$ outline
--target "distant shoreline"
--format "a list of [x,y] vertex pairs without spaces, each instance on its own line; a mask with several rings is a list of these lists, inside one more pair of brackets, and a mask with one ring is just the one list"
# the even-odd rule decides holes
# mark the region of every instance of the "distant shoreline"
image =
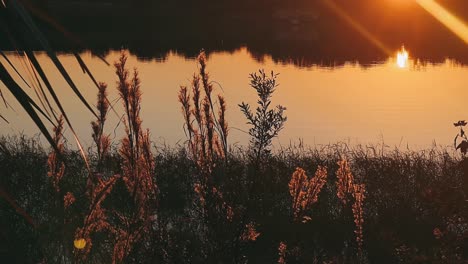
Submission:
[[[347,62],[357,62],[363,65],[370,65],[386,59],[393,54],[386,54],[344,21],[322,7],[314,6],[307,9],[293,6],[287,8],[271,7],[260,8],[241,6],[233,8],[219,4],[182,6],[178,3],[167,2],[152,5],[146,2],[145,8],[133,6],[127,1],[63,1],[49,1],[46,10],[55,20],[84,43],[85,47],[78,47],[64,38],[62,33],[56,31],[43,22],[42,27],[56,51],[63,52],[90,50],[100,53],[126,48],[138,57],[162,58],[172,51],[191,57],[196,56],[202,48],[208,52],[223,51],[232,52],[242,47],[246,47],[256,56],[271,55],[275,61],[300,63],[305,67],[319,64],[332,65],[342,65]],[[403,45],[409,50],[411,58],[430,63],[444,63],[448,57],[463,65],[468,65],[468,49],[466,44],[423,10],[417,9],[412,14],[403,13],[393,18],[392,23],[380,21],[379,15],[358,10],[350,14],[374,37],[387,46],[390,51],[397,51]],[[0,45],[0,50],[14,50],[3,41]]]

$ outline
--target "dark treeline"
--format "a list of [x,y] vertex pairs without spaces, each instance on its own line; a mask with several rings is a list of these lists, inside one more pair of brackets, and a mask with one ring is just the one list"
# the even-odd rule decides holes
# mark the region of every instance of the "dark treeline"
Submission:
[[[260,58],[264,55],[271,55],[275,61],[288,62],[305,67],[317,64],[324,66],[338,66],[350,61],[368,65],[387,59],[389,55],[375,46],[329,8],[321,0],[307,1],[302,0],[284,1],[267,0],[257,1],[241,0],[237,1],[225,0],[221,1],[205,0],[154,1],[146,0],[139,1],[109,0],[105,1],[39,1],[38,6],[86,44],[79,47],[63,40],[62,34],[45,25],[44,29],[48,34],[57,50],[66,52],[78,49],[90,49],[102,53],[125,47],[138,57],[163,59],[169,51],[176,51],[183,55],[195,57],[202,48],[208,51],[233,51],[243,46],[247,46],[254,57]],[[372,1],[368,0],[348,1],[334,1],[351,17],[377,39],[386,45],[391,52],[395,51],[403,45],[410,51],[411,57],[434,63],[444,62],[446,58],[451,58],[463,64],[468,63],[468,54],[465,43],[456,36],[413,1]],[[450,11],[466,21],[468,17],[467,2],[458,0],[438,1]],[[0,43],[2,49],[12,49],[5,43]]]

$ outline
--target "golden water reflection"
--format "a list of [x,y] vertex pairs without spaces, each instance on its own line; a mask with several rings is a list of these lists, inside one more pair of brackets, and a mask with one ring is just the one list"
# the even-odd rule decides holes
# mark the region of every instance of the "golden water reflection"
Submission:
[[[436,65],[426,64],[421,67],[408,66],[408,59],[405,59],[405,72],[395,65],[395,58],[390,58],[387,62],[369,67],[363,67],[353,62],[338,68],[323,68],[319,66],[308,68],[301,68],[288,64],[275,63],[269,56],[259,62],[253,58],[247,49],[243,48],[231,54],[222,52],[212,54],[208,59],[208,69],[218,92],[223,93],[227,100],[231,143],[248,144],[248,135],[244,133],[248,128],[237,104],[243,101],[256,104],[255,91],[248,86],[248,74],[262,68],[280,73],[278,80],[280,85],[274,97],[274,104],[281,104],[287,107],[288,122],[275,144],[288,145],[291,140],[296,142],[300,138],[307,145],[335,143],[344,140],[363,144],[384,142],[391,146],[416,146],[427,147],[433,144],[451,145],[455,131],[452,124],[454,120],[467,119],[466,104],[464,100],[468,95],[467,83],[468,69],[449,60],[444,64]],[[153,138],[159,143],[164,142],[171,145],[184,142],[183,122],[177,96],[180,85],[188,84],[197,67],[196,62],[171,52],[165,61],[139,60],[133,56],[129,56],[128,65],[138,67],[142,79],[143,99],[142,113],[143,125],[151,130]],[[40,61],[51,77],[78,133],[86,145],[91,143],[90,115],[72,93],[58,72],[53,71],[49,60],[45,54],[39,54]],[[31,136],[38,131],[2,86],[0,87],[16,111],[1,106],[1,114],[11,121],[11,125],[1,124],[0,134],[10,134],[22,131]],[[60,59],[71,74],[89,101],[94,103],[96,89],[88,78],[82,72],[73,56],[61,54]],[[113,69],[88,53],[84,53],[83,57],[99,81],[107,82],[111,88],[110,101],[118,100],[114,88],[116,80]],[[106,129],[115,140],[121,137],[122,125],[112,112]],[[115,61],[120,52],[112,52],[105,58],[110,62]],[[20,61],[11,54],[10,58],[22,70]],[[116,102],[116,111],[121,112],[120,102]],[[33,90],[28,90],[30,95],[35,97]]]

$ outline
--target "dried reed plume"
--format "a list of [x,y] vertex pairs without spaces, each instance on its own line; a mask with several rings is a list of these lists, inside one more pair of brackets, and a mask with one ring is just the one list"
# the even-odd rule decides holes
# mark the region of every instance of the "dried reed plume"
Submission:
[[225,212],[227,220],[232,219],[233,209],[225,203],[222,198],[222,194],[214,185],[212,177],[213,170],[219,161],[227,162],[227,150],[228,125],[225,117],[226,111],[226,102],[223,96],[217,95],[217,109],[212,97],[213,87],[206,69],[206,57],[203,51],[198,55],[198,61],[200,68],[199,73],[194,75],[191,82],[191,94],[186,86],[181,86],[178,96],[178,99],[182,106],[182,112],[184,119],[185,130],[188,137],[188,149],[191,157],[197,166],[199,173],[197,182],[194,186],[194,190],[198,196],[203,209],[208,201],[212,205],[205,209],[213,211],[221,210]]
[[353,193],[353,188],[354,178],[351,172],[350,168],[346,159],[343,159],[338,162],[339,168],[336,173],[337,179],[336,185],[337,187],[337,194],[338,198],[342,201],[342,203],[346,205],[349,201],[349,195]]
[[[93,185],[88,183],[90,200],[89,212],[85,218],[83,227],[76,230],[75,239],[84,239],[86,243],[84,250],[74,251],[82,260],[86,258],[92,246],[91,235],[96,232],[106,231],[112,234],[116,242],[113,249],[112,258],[112,263],[121,263],[132,250],[135,243],[139,242],[145,233],[149,232],[153,218],[151,209],[156,203],[156,191],[157,187],[152,178],[155,163],[151,149],[149,130],[143,131],[141,127],[140,109],[141,99],[140,80],[136,68],[131,78],[126,66],[127,56],[123,52],[118,61],[114,64],[118,78],[117,88],[123,104],[125,112],[124,120],[126,136],[122,139],[119,151],[122,161],[122,175],[114,175],[106,180],[101,179],[96,172]],[[108,153],[110,144],[109,137],[104,135],[104,125],[109,107],[107,100],[106,84],[100,82],[97,106],[99,113],[98,120],[91,123],[93,131],[92,135],[98,151],[98,169],[101,165]],[[112,212],[121,224],[109,224],[107,212],[101,205],[113,188],[118,179],[122,179],[135,207],[134,213],[127,216],[116,211]]]
[[339,168],[336,173],[337,177],[337,183],[336,181],[337,191],[337,195],[345,206],[349,200],[351,195],[354,200],[352,207],[353,216],[356,227],[355,233],[356,235],[356,240],[358,247],[360,253],[362,251],[363,239],[363,225],[364,221],[363,214],[363,201],[364,203],[366,189],[364,184],[360,184],[354,183],[354,177],[351,172],[349,165],[346,159],[343,159],[338,162]]
[[364,221],[363,214],[363,204],[365,197],[365,185],[363,184],[353,184],[353,196],[355,200],[354,204],[352,205],[352,209],[354,218],[354,222],[356,226],[356,230],[354,231],[356,235],[356,239],[358,246],[359,251],[363,250],[362,249],[363,239],[363,225]]
[[61,160],[64,156],[63,130],[63,118],[61,115],[58,120],[58,124],[54,127],[53,132],[54,132],[53,139],[54,143],[57,148],[55,149],[49,154],[47,162],[48,166],[48,170],[47,174],[51,181],[53,186],[58,194],[60,192],[60,188],[59,184],[64,174],[65,170],[65,163]]
[[104,135],[104,126],[109,106],[107,102],[107,84],[103,83],[99,83],[99,89],[97,99],[97,108],[99,115],[96,121],[91,122],[92,132],[92,137],[97,150],[98,160],[97,168],[98,172],[93,173],[88,179],[86,192],[89,198],[90,202],[87,213],[83,222],[83,226],[75,231],[75,240],[84,239],[86,242],[85,248],[81,250],[75,249],[75,254],[78,259],[85,260],[90,252],[92,246],[91,235],[96,232],[108,231],[112,230],[111,226],[107,220],[106,210],[101,207],[101,205],[111,191],[116,181],[121,176],[115,175],[106,180],[101,179],[102,174],[101,172],[104,159],[107,157],[110,145],[110,140],[108,135]]
[[117,88],[123,104],[126,116],[124,121],[126,135],[122,140],[119,152],[123,160],[122,165],[122,169],[123,173],[122,178],[132,198],[136,208],[134,213],[131,217],[127,217],[119,215],[122,223],[126,223],[124,227],[113,227],[112,231],[116,237],[117,242],[114,246],[113,262],[116,263],[122,262],[127,255],[131,252],[133,245],[141,239],[143,234],[150,231],[150,227],[152,222],[151,208],[156,204],[156,198],[157,186],[154,182],[152,177],[155,164],[154,158],[151,151],[150,134],[148,130],[143,131],[141,127],[142,121],[140,117],[141,101],[142,93],[140,87],[141,82],[138,75],[138,71],[134,68],[131,80],[129,72],[126,66],[127,57],[125,53],[122,53],[118,61],[114,64],[119,81],[117,83]]
[[278,256],[279,254],[278,264],[286,264],[286,259],[287,245],[283,242],[281,241],[278,247]]
[[79,228],[75,231],[75,240],[82,239],[86,240],[86,245],[84,249],[81,250],[77,249],[74,250],[75,256],[83,261],[85,260],[90,252],[92,245],[91,235],[97,232],[110,231],[114,230],[107,220],[107,213],[105,209],[101,206],[103,201],[106,199],[107,195],[111,192],[114,185],[119,176],[115,175],[106,181],[101,181],[99,185],[95,186],[94,190],[91,192],[90,202],[87,214],[83,222],[83,227]]
[[97,102],[98,118],[96,121],[91,122],[92,130],[92,137],[97,150],[98,166],[97,164],[98,170],[101,169],[104,160],[109,152],[110,144],[110,140],[108,135],[104,135],[104,126],[109,107],[107,99],[107,84],[100,82],[99,85],[99,90],[97,98]]
[[178,97],[179,101],[182,106],[182,113],[184,117],[185,128],[188,138],[189,152],[199,168],[205,172],[210,173],[218,159],[226,159],[227,150],[228,125],[225,118],[226,108],[226,100],[220,95],[217,96],[218,100],[218,109],[217,112],[212,97],[213,86],[209,79],[209,75],[206,71],[206,57],[203,50],[198,57],[198,62],[200,66],[199,74],[193,76],[191,84],[192,96],[186,86],[181,86]]
[[292,207],[295,221],[302,218],[306,223],[311,218],[303,214],[305,214],[307,210],[310,210],[311,206],[318,201],[318,195],[326,182],[327,176],[327,168],[319,166],[313,178],[308,179],[308,177],[303,169],[298,167],[292,175],[289,184],[289,191],[292,198]]

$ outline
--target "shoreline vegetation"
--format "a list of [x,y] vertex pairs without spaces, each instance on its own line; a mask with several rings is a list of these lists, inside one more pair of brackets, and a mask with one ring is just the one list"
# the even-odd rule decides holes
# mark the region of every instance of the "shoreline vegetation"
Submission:
[[[381,151],[377,149],[338,144],[319,149],[308,149],[300,145],[271,152],[271,141],[287,123],[287,109],[283,106],[271,106],[271,99],[277,86],[275,73],[262,71],[250,74],[250,84],[259,97],[256,107],[242,103],[236,107],[219,95],[214,95],[204,52],[198,56],[199,72],[195,73],[189,86],[181,86],[178,97],[185,122],[186,145],[175,147],[155,148],[140,116],[140,105],[146,103],[140,91],[141,80],[137,69],[129,70],[124,52],[114,64],[117,80],[117,87],[125,112],[122,120],[125,136],[118,142],[110,142],[105,125],[107,113],[111,110],[106,97],[108,85],[99,82],[96,109],[96,120],[90,123],[94,146],[83,154],[68,147],[63,138],[63,117],[59,120],[52,133],[54,149],[44,148],[37,140],[20,136],[0,137],[0,157],[1,185],[0,216],[2,245],[0,252],[3,261],[19,263],[319,263],[465,263],[468,258],[468,225],[465,157],[457,157],[442,149],[430,149],[426,151]],[[226,111],[242,111],[249,125],[250,145],[246,148],[235,148],[229,144],[229,120],[224,119]]]

